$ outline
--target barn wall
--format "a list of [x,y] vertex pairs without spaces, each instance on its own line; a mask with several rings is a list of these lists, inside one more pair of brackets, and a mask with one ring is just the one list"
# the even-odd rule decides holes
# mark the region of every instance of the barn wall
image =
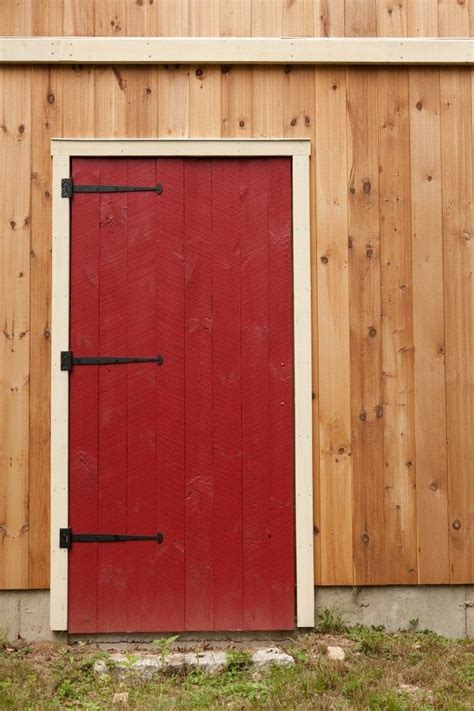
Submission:
[[[191,67],[41,67],[4,67],[0,73],[1,120],[0,291],[0,588],[48,588],[51,190],[50,137],[306,137],[312,140],[311,177],[313,294],[315,546],[316,584],[361,585],[474,582],[473,518],[474,414],[473,364],[474,324],[472,193],[472,104],[474,73],[470,68]],[[199,10],[200,2],[87,2],[83,0],[46,3],[4,2],[0,4],[0,34],[322,35],[465,35],[474,29],[474,3],[455,0],[385,1],[338,0],[307,2],[209,0],[207,14]]]

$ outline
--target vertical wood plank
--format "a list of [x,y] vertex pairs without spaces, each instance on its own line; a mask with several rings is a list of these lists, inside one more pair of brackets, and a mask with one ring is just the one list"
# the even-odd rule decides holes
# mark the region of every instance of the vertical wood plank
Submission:
[[6,36],[29,36],[33,33],[32,16],[33,14],[31,2],[4,2],[0,16],[0,34]]
[[472,118],[471,73],[469,69],[442,68],[441,73],[441,120],[443,227],[444,254],[447,431],[448,439],[448,509],[449,515],[450,583],[461,583],[472,579],[474,554],[472,534],[474,524],[472,502],[474,494],[472,480],[474,461],[474,383],[472,359],[474,344],[474,306],[472,280],[474,262],[472,212],[473,169],[472,164]]
[[251,35],[252,0],[220,0],[220,35],[231,37],[245,37]]
[[61,135],[62,125],[58,92],[58,72],[46,67],[34,67],[32,78],[32,115],[36,117],[37,122],[34,128],[34,139],[31,146],[32,207],[30,272],[31,276],[30,301],[30,412],[29,426],[30,458],[29,493],[30,511],[29,572],[30,586],[34,588],[49,587],[49,516],[50,482],[50,343],[51,327],[50,323],[51,255],[51,206],[52,202],[50,144],[51,137]]
[[94,137],[116,137],[125,135],[126,131],[127,96],[127,85],[125,68],[117,65],[109,66],[94,66]]
[[122,83],[125,87],[125,99],[126,103],[125,114],[125,134],[129,137],[157,137],[159,130],[159,111],[158,107],[159,83],[159,68],[155,66],[151,67],[137,67],[129,66],[121,69]]
[[[157,411],[157,394],[160,390],[163,368],[151,363],[135,363],[122,369],[118,376],[125,380],[126,402],[123,409],[126,417],[126,430],[124,438],[126,446],[126,531],[131,534],[143,533],[150,536],[163,529],[163,523],[157,519],[158,479],[163,473],[157,462],[157,441],[160,436],[159,420]],[[157,284],[159,279],[156,228],[160,218],[159,202],[161,197],[152,192],[131,193],[125,203],[124,217],[127,221],[126,264],[126,280],[120,284],[125,303],[123,308],[125,325],[126,355],[145,354],[149,357],[162,352],[163,339],[158,318],[158,295]],[[163,590],[157,590],[161,564],[161,547],[152,541],[128,545],[126,564],[126,617],[127,629],[136,631],[159,627],[158,621],[163,617],[160,605]],[[151,158],[131,158],[121,161],[121,183],[129,185],[154,185],[158,183],[156,161]],[[178,607],[183,593],[176,600]]]
[[157,5],[157,19],[158,31],[160,36],[189,36],[189,0],[162,0]]
[[434,2],[420,2],[420,0],[406,0],[407,16],[407,32],[408,36],[427,37],[438,37],[438,3]]
[[[158,129],[160,137],[189,136],[189,69],[172,65],[157,66],[158,78]],[[188,34],[188,9],[187,0],[181,0],[177,2],[172,1],[172,8],[169,1],[158,5],[158,26],[160,34],[167,36],[184,36]]]
[[242,160],[241,181],[241,290],[242,417],[243,499],[243,569],[244,629],[271,629],[271,613],[268,602],[269,592],[267,583],[272,577],[272,565],[268,532],[271,531],[270,506],[262,509],[260,501],[270,501],[270,418],[269,395],[269,327],[268,298],[269,278],[268,243],[268,161],[260,160],[254,164],[251,159]]
[[314,0],[314,35],[323,37],[338,36],[344,36],[345,32],[344,22],[345,12],[345,0]]
[[[98,418],[96,436],[98,443],[97,486],[97,532],[118,532],[127,520],[128,480],[128,454],[133,455],[133,444],[129,448],[127,399],[129,377],[122,367],[96,367],[98,378]],[[129,270],[127,245],[128,239],[127,193],[107,194],[99,195],[99,258],[98,355],[127,355],[127,303],[129,295],[128,280]],[[97,570],[97,631],[113,631],[126,615],[127,607],[127,543],[122,542],[112,545],[98,543]],[[127,181],[125,160],[101,159],[100,166],[100,185],[116,185]]]
[[415,385],[415,412],[418,554],[418,583],[449,583],[446,427],[443,262],[442,205],[440,123],[440,104],[439,71],[435,69],[410,68],[411,201],[412,205],[413,295],[413,324],[415,355],[414,371]]
[[394,36],[399,37],[406,36],[407,32],[407,0],[377,0],[376,6],[377,10],[377,36],[382,37]]
[[93,8],[94,24],[94,34],[99,37],[104,36],[127,36],[127,7],[131,4],[126,0],[101,0],[96,2]]
[[141,36],[154,37],[159,35],[159,6],[163,3],[152,3],[148,0],[136,1],[132,3],[128,2],[126,7],[127,15],[127,36],[134,37]]
[[63,0],[63,20],[64,24],[63,29],[64,36],[94,36],[95,32],[95,0]]
[[414,405],[412,282],[410,195],[409,117],[408,108],[408,76],[406,70],[398,69],[379,70],[378,81],[380,174],[380,188],[382,336],[384,450],[386,583],[415,583],[417,578]]
[[[219,66],[207,65],[199,66],[191,65],[189,72],[189,108],[190,118],[189,127],[191,136],[202,137],[220,137],[221,133],[221,70]],[[218,0],[209,0],[206,13],[202,13],[202,5],[196,0],[189,0],[189,36],[219,36],[220,22],[219,4]]]
[[313,0],[287,0],[283,5],[283,16],[282,20],[283,26],[283,37],[294,37],[313,36],[314,23]]
[[214,490],[213,523],[214,629],[242,629],[243,624],[242,469],[241,319],[240,230],[240,179],[239,160],[212,160],[212,212],[211,216],[212,252],[213,331],[212,340],[213,380],[212,396],[213,402],[213,458]]
[[[237,137],[248,138],[252,137],[252,76],[250,67],[234,66],[222,66],[222,81],[221,85],[222,99],[221,115],[222,123],[222,137]],[[221,0],[221,13],[220,20],[221,36],[251,36],[251,0],[242,0],[238,3],[234,0]]]
[[95,101],[94,90],[94,69],[90,67],[74,66],[61,67],[58,71],[58,93],[61,103],[61,109],[63,134],[72,137],[94,137],[94,105]]
[[469,6],[468,2],[460,2],[457,0],[438,0],[439,36],[464,37],[469,35],[470,18],[469,15]]
[[0,392],[0,466],[2,478],[0,498],[4,499],[4,515],[0,523],[0,586],[7,588],[27,588],[29,584],[28,565],[29,522],[28,487],[29,473],[29,434],[28,429],[30,388],[29,384],[30,318],[30,260],[31,226],[30,153],[32,132],[31,125],[31,68],[10,67],[2,76],[2,112],[1,153],[2,157],[1,184],[11,188],[3,191],[1,202],[1,227],[2,237],[0,269],[0,315],[2,324],[1,347],[2,380]]
[[374,36],[376,33],[377,21],[375,0],[365,0],[361,4],[360,0],[345,0],[345,35],[349,37],[366,36]]
[[184,181],[185,243],[185,465],[186,474],[185,497],[186,613],[186,630],[210,630],[214,628],[213,608],[211,603],[213,591],[213,561],[212,538],[214,476],[212,466],[212,291],[212,271],[208,268],[212,261],[212,247],[209,226],[211,222],[211,161],[202,159],[198,161],[186,161]]
[[320,137],[316,156],[318,299],[320,454],[320,500],[321,584],[353,584],[351,427],[350,414],[350,364],[347,187],[346,157],[346,74],[344,69],[322,68],[316,72],[316,135]]
[[158,552],[156,593],[161,617],[165,622],[160,628],[178,630],[185,629],[185,387],[185,268],[184,245],[184,161],[175,159],[157,159],[157,178],[163,185],[164,191],[157,206],[156,237],[157,264],[156,280],[158,337],[161,342],[159,346],[165,361],[156,395],[156,429],[159,433],[156,440],[157,494],[156,507],[157,527],[165,533],[165,543]]
[[43,3],[23,3],[23,5],[31,4],[31,35],[35,36],[59,36],[63,35],[63,17],[64,13],[63,0],[50,0],[46,11]]
[[368,68],[349,68],[347,73],[349,206],[349,263],[351,362],[351,411],[353,486],[353,533],[355,584],[368,584],[383,583],[385,578],[384,543],[383,433],[381,323],[378,148],[378,124],[376,71]]
[[295,616],[294,594],[295,586],[294,521],[295,517],[294,436],[294,423],[293,314],[292,296],[293,292],[291,235],[292,227],[291,158],[273,158],[268,161],[268,268],[269,276],[268,291],[269,361],[269,379],[270,493],[269,508],[271,537],[269,543],[269,551],[271,562],[270,594],[271,598],[271,625],[273,629],[293,629]]

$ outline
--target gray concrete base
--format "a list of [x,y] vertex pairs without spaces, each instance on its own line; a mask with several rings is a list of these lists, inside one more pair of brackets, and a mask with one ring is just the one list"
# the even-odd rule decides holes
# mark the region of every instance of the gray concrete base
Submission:
[[[474,637],[474,585],[440,586],[392,586],[359,588],[341,587],[317,588],[315,592],[316,616],[326,609],[341,615],[345,624],[383,625],[388,632],[410,628],[411,621],[418,620],[417,629],[429,629],[441,635],[452,638]],[[67,633],[53,633],[49,628],[49,590],[33,590],[29,591],[0,591],[0,636],[4,635],[10,640],[21,638],[28,641],[49,640],[68,641]],[[238,639],[276,638],[280,635],[249,633],[243,634],[212,633],[195,635],[183,635],[191,640],[201,638],[221,640]],[[155,635],[102,635],[82,637],[91,640],[116,642],[143,641],[163,637],[162,632]]]
[[366,626],[383,625],[387,631],[392,632],[411,628],[413,621],[417,620],[416,630],[430,630],[449,638],[460,638],[474,636],[474,586],[454,585],[433,585],[431,586],[394,586],[353,588],[347,587],[320,587],[315,590],[316,616],[326,609],[334,613],[339,613],[346,624],[350,626],[361,624]]
[[67,641],[67,635],[63,633],[53,633],[49,627],[49,590],[24,590],[20,591],[0,591],[0,636],[5,636],[9,640],[14,640],[20,638],[30,641],[45,641],[60,640]]

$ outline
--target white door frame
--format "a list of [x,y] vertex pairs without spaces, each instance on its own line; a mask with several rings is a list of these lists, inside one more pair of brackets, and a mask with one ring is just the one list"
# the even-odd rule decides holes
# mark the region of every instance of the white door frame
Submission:
[[298,627],[314,627],[313,523],[312,490],[312,404],[310,226],[309,160],[311,145],[309,140],[250,139],[246,140],[213,139],[53,139],[51,152],[53,160],[52,321],[51,432],[51,588],[50,621],[52,630],[67,630],[68,572],[68,550],[59,548],[59,529],[68,527],[68,465],[69,373],[60,369],[60,351],[69,349],[70,199],[61,198],[61,179],[70,177],[71,157],[140,157],[187,156],[228,157],[290,156],[292,161],[293,288],[294,336],[295,516],[296,520],[296,606]]

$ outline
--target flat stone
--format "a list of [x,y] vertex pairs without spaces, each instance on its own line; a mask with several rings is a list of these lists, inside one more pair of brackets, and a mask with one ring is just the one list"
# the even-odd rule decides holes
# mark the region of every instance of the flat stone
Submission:
[[286,666],[292,665],[295,663],[293,657],[276,647],[269,647],[265,648],[259,649],[252,654],[252,661],[255,667],[262,668],[275,664],[275,665]]
[[338,646],[327,646],[327,654],[330,659],[338,661],[344,661],[346,657],[345,653],[343,648]]

